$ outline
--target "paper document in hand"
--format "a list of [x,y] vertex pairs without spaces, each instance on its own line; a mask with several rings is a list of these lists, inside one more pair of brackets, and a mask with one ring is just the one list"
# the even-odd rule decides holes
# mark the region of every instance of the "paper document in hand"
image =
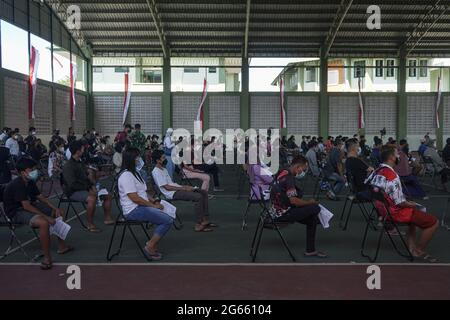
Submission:
[[162,211],[168,215],[172,218],[175,219],[176,217],[176,212],[177,208],[173,205],[169,203],[166,201],[162,200],[161,203],[161,204],[164,208]]
[[320,208],[321,210],[319,214],[319,219],[321,223],[324,228],[325,229],[329,228],[329,222],[333,217],[334,215],[327,209],[324,206],[320,205]]
[[64,222],[62,218],[60,217],[55,220],[56,221],[55,225],[51,226],[50,227],[50,234],[53,235],[57,236],[59,239],[64,240],[66,239],[68,234],[71,229],[71,226]]
[[104,196],[109,194],[107,189],[102,189],[98,191],[98,197]]

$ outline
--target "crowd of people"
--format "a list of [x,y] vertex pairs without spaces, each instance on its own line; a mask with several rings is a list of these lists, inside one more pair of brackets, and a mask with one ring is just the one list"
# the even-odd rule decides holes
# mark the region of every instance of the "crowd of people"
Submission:
[[[107,174],[101,168],[112,165],[124,219],[147,222],[155,226],[152,238],[145,246],[144,251],[150,260],[160,260],[164,257],[158,250],[158,244],[171,227],[175,219],[166,213],[160,199],[195,202],[196,232],[211,232],[219,226],[210,220],[209,201],[215,197],[211,193],[221,192],[219,166],[213,162],[197,164],[187,163],[175,164],[172,158],[174,147],[183,142],[190,146],[192,157],[196,146],[193,136],[189,142],[173,138],[174,129],[169,128],[162,140],[158,135],[146,136],[138,123],[133,127],[127,123],[114,139],[109,136],[101,136],[96,129],[86,130],[79,139],[70,127],[65,140],[59,130],[55,130],[47,147],[38,136],[36,128],[31,127],[26,137],[21,136],[19,129],[4,128],[0,136],[0,185],[4,185],[3,201],[6,214],[13,223],[29,225],[38,230],[44,256],[41,267],[46,270],[52,267],[49,229],[64,212],[49,201],[38,187],[38,182],[43,174],[60,182],[64,196],[73,201],[86,204],[87,230],[93,233],[102,231],[93,221],[97,207],[103,207],[105,225],[114,225],[111,191],[102,193],[102,180]],[[441,154],[437,151],[436,142],[426,135],[417,154],[412,153],[406,140],[402,140],[398,143],[391,137],[385,144],[380,136],[374,138],[373,145],[369,146],[364,136],[356,135],[352,137],[317,137],[303,136],[299,146],[294,136],[280,138],[280,151],[281,168],[274,176],[258,158],[257,163],[245,165],[251,184],[251,196],[260,199],[271,200],[270,214],[275,221],[305,224],[307,229],[305,257],[327,258],[327,254],[317,250],[315,245],[316,229],[319,223],[320,203],[314,199],[305,199],[303,190],[295,182],[309,175],[320,181],[320,186],[330,200],[338,201],[349,185],[358,198],[365,201],[371,201],[370,186],[377,186],[386,191],[394,219],[409,224],[408,243],[413,256],[432,262],[436,261],[427,253],[426,248],[438,226],[438,220],[431,214],[422,212],[418,204],[407,199],[429,199],[418,178],[427,170],[427,163],[441,178],[442,188],[446,190],[450,174],[450,138]],[[59,239],[58,255],[70,252],[74,249]],[[186,184],[176,183],[174,175],[177,171]],[[201,187],[196,187],[189,183],[191,179],[201,180]],[[202,142],[203,146],[218,143],[214,137],[208,141]],[[421,238],[416,241],[416,228],[423,230]],[[247,139],[245,151],[249,151],[250,144]],[[268,143],[269,153],[273,152]]]

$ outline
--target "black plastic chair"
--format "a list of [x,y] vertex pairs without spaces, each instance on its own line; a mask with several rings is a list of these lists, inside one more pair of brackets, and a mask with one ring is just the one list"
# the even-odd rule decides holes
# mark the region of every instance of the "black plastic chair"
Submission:
[[424,176],[429,176],[431,180],[432,185],[436,190],[438,187],[438,185],[436,181],[436,176],[437,172],[434,161],[433,162],[432,158],[425,156],[423,156],[423,163],[425,167],[425,171]]
[[[346,198],[340,218],[339,225],[343,231],[347,230],[347,229],[354,204],[358,206],[362,215],[367,222],[371,222],[369,218],[370,214],[366,209],[365,204],[370,204],[371,202],[370,200],[364,199],[358,196],[358,192],[356,192],[356,187],[354,178],[352,174],[347,172],[347,179],[349,183],[349,192]],[[372,229],[377,230],[376,226],[372,223]],[[347,211],[346,211],[349,201],[350,203]]]
[[67,204],[67,208],[64,219],[66,221],[70,220],[69,219],[69,215],[71,211],[72,210],[79,221],[81,225],[84,229],[87,229],[87,227],[80,215],[81,213],[77,211],[74,205],[74,203],[78,203],[82,205],[82,206],[86,211],[86,206],[84,202],[76,201],[72,200],[69,196],[68,197],[64,191],[65,182],[62,173],[60,176],[60,182],[62,190],[63,190],[62,193],[57,195],[59,199],[58,200],[58,208],[60,208],[63,203]]
[[[119,211],[119,213],[116,219],[111,237],[109,242],[107,254],[107,261],[112,262],[113,258],[119,255],[122,249],[125,236],[127,230],[129,231],[136,243],[140,251],[144,257],[147,261],[151,261],[147,256],[132,227],[141,227],[148,240],[150,240],[150,236],[146,230],[147,222],[141,221],[131,220],[127,220],[123,214],[123,213],[119,198],[118,186],[116,184],[113,192],[116,205]],[[122,231],[118,250],[112,254],[112,248],[114,243],[114,239],[118,228],[122,228]]]
[[[0,185],[0,228],[5,227],[3,228],[8,228],[10,234],[8,246],[4,253],[0,257],[0,261],[4,259],[9,256],[15,252],[20,250],[23,254],[30,262],[34,262],[38,260],[43,255],[38,253],[34,258],[30,258],[24,247],[23,243],[17,235],[16,230],[21,227],[25,227],[22,225],[13,223],[7,215],[3,208],[3,196],[6,185]],[[31,229],[35,237],[39,240],[39,238],[34,228]],[[18,247],[13,248],[15,242]]]
[[[264,229],[267,229],[276,231],[282,242],[284,247],[288,252],[293,262],[296,262],[296,259],[283,235],[281,232],[280,227],[285,227],[292,223],[281,222],[277,222],[272,216],[267,205],[271,203],[262,202],[264,207],[260,214],[258,222],[253,238],[250,251],[250,255],[252,259],[252,263],[256,261],[257,255],[260,247]],[[275,183],[273,184],[272,189],[277,188]],[[262,194],[262,190],[260,187],[260,191]]]
[[[375,263],[379,255],[382,239],[384,234],[387,234],[390,241],[395,251],[401,256],[412,262],[414,258],[405,239],[400,231],[400,226],[409,226],[409,224],[395,222],[389,208],[390,207],[388,197],[388,196],[383,189],[376,187],[371,187],[371,191],[374,209],[369,217],[369,221],[367,222],[361,246],[361,255],[369,260],[371,263]],[[366,253],[366,245],[370,226],[376,221],[379,221],[382,227],[378,230],[379,234],[377,238],[375,253],[372,255]],[[406,252],[404,253],[398,248],[393,237],[389,231],[393,229],[397,231],[399,239]],[[376,201],[380,205],[382,205],[383,213],[376,207]],[[380,219],[377,217],[383,217]]]
[[247,204],[246,209],[243,216],[242,227],[243,231],[248,229],[247,222],[249,212],[252,205],[259,205],[262,211],[267,210],[267,204],[271,202],[270,201],[264,199],[264,194],[260,193],[260,197],[258,200],[258,198],[254,191],[253,187],[258,187],[261,191],[260,187],[255,185],[250,182],[249,181],[250,192],[249,196],[247,200]]
[[446,222],[446,217],[447,215],[450,211],[450,195],[449,195],[446,208],[442,215],[441,220],[441,226],[445,228],[449,231],[450,231],[450,227]]

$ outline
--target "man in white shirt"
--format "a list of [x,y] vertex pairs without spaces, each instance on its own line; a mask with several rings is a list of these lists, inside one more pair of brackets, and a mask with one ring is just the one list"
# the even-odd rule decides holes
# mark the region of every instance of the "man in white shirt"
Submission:
[[163,151],[157,149],[153,154],[153,160],[155,163],[155,167],[152,172],[154,182],[166,199],[170,200],[191,201],[195,202],[195,210],[197,218],[197,224],[195,228],[195,232],[211,232],[213,227],[217,227],[217,225],[209,222],[208,199],[208,192],[195,187],[188,186],[184,186],[174,183],[167,170],[165,167],[168,162]]
[[175,170],[175,166],[171,157],[173,148],[175,147],[175,143],[172,140],[172,136],[174,131],[172,128],[168,128],[164,140],[164,153],[166,157],[167,161],[167,165],[166,168],[168,172],[170,177],[173,179],[173,174]]
[[18,135],[19,134],[15,133],[6,141],[5,146],[5,147],[9,149],[12,156],[16,158],[19,157],[20,153],[20,150],[18,142]]

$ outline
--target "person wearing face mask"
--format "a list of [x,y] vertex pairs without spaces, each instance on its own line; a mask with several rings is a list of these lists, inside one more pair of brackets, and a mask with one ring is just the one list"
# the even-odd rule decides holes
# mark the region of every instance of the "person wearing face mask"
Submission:
[[328,155],[324,169],[324,175],[327,181],[331,181],[335,183],[331,190],[327,193],[327,197],[331,200],[337,200],[339,199],[335,196],[340,193],[345,186],[346,180],[344,173],[344,166],[343,159],[345,159],[345,146],[342,140],[338,138],[334,141],[334,146]]
[[320,170],[318,161],[317,156],[318,150],[319,152],[318,143],[315,141],[313,141],[309,143],[309,149],[307,153],[306,154],[306,158],[308,161],[308,165],[309,169],[314,177],[316,177],[320,176]]
[[370,173],[374,171],[374,168],[365,163],[359,156],[358,151],[359,149],[357,140],[353,140],[347,141],[347,158],[345,164],[347,176],[352,178],[351,182],[355,190],[356,195],[358,200],[365,201],[370,200],[369,187],[364,183]]
[[319,203],[315,200],[307,200],[303,198],[303,191],[298,188],[295,183],[295,179],[299,177],[304,176],[308,169],[308,162],[306,158],[302,156],[297,156],[292,161],[290,167],[280,172],[276,179],[271,192],[272,205],[270,209],[270,213],[273,219],[277,222],[287,222],[292,223],[297,222],[306,225],[307,230],[306,235],[306,250],[304,254],[305,257],[312,257],[327,258],[326,254],[316,250],[315,242],[317,225],[320,223],[318,216],[321,210]]
[[126,150],[123,155],[123,161],[122,170],[119,176],[118,185],[120,201],[125,219],[130,220],[147,222],[155,225],[154,233],[149,242],[147,242],[144,248],[144,252],[149,260],[153,260],[157,261],[162,259],[162,255],[158,250],[158,243],[170,229],[174,221],[171,217],[162,211],[164,208],[160,202],[149,197],[146,184],[144,179],[139,173],[143,166],[143,161],[140,155],[140,150],[132,147]]
[[404,192],[406,196],[414,198],[422,198],[424,201],[429,199],[426,194],[419,181],[415,175],[413,175],[413,169],[410,165],[409,156],[409,147],[407,142],[404,138],[400,143],[398,150],[400,163],[393,168],[399,176],[404,187]]
[[217,225],[209,221],[209,196],[207,191],[190,186],[174,183],[167,170],[166,167],[168,163],[164,152],[160,150],[156,150],[153,155],[153,160],[155,164],[155,167],[152,172],[154,182],[166,199],[171,200],[189,201],[195,203],[195,209],[197,221],[195,228],[195,232],[212,232]]
[[118,133],[116,136],[114,141],[116,142],[120,142],[125,143],[129,138],[130,133],[131,135],[132,128],[130,124],[126,124],[123,131],[119,132]]
[[[6,213],[14,224],[23,225],[30,225],[31,227],[39,229],[39,237],[44,257],[40,267],[44,270],[48,270],[52,268],[52,258],[50,252],[50,234],[49,227],[55,224],[55,218],[64,216],[64,211],[56,207],[46,198],[41,193],[37,187],[36,182],[39,177],[39,172],[37,169],[37,164],[33,159],[23,158],[18,161],[16,166],[19,176],[7,185],[5,189],[3,199]],[[74,249],[66,245],[63,240],[58,239],[58,255],[66,254]]]
[[49,160],[48,165],[48,176],[51,178],[55,176],[58,176],[62,171],[63,166],[65,161],[65,154],[64,145],[61,141],[57,141],[54,146],[54,148],[50,150]]
[[29,150],[37,138],[36,137],[36,129],[34,127],[30,127],[29,130],[28,136],[24,139],[24,143],[26,144],[26,150]]
[[436,140],[429,140],[427,144],[427,148],[422,156],[430,158],[433,162],[434,169],[435,169],[437,174],[441,175],[441,179],[442,189],[447,192],[448,192],[447,184],[450,178],[450,169],[440,156],[437,150]]
[[167,161],[167,165],[166,168],[168,172],[170,177],[173,179],[174,169],[175,171],[175,166],[172,159],[172,151],[175,147],[175,143],[172,140],[172,136],[174,131],[172,128],[168,128],[164,140],[164,153],[166,157]]
[[[419,205],[414,202],[407,201],[402,189],[400,178],[393,168],[400,163],[399,154],[397,148],[386,146],[381,149],[382,163],[379,168],[370,175],[366,182],[372,186],[380,188],[386,193],[389,210],[395,222],[409,224],[408,237],[408,245],[413,256],[426,262],[436,262],[436,259],[430,256],[426,251],[427,247],[439,225],[438,219],[432,214],[421,211]],[[375,204],[379,214],[385,214],[385,209],[382,203],[376,201]],[[416,228],[422,229],[422,233],[418,242],[416,239]]]
[[20,156],[20,149],[18,141],[19,137],[18,133],[17,132],[13,132],[12,136],[6,141],[5,146],[5,147],[9,149],[10,151],[11,156],[16,159]]

